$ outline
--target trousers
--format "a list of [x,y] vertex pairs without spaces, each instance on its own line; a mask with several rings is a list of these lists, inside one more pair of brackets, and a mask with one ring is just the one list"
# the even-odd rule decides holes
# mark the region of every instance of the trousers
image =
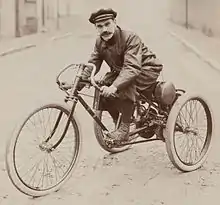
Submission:
[[124,99],[112,97],[109,97],[107,98],[100,95],[99,97],[99,101],[97,106],[96,109],[104,111],[108,111],[114,121],[116,122],[120,112],[122,115],[122,119],[121,117],[122,122],[126,123],[130,123],[131,118],[134,111],[134,106],[135,108],[134,102],[130,99]]

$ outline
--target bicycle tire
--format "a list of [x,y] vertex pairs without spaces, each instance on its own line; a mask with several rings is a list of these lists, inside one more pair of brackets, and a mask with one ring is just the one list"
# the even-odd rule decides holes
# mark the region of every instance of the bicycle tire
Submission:
[[37,113],[43,110],[48,108],[55,109],[59,110],[67,116],[70,114],[70,109],[62,105],[51,103],[53,104],[48,104],[41,106],[30,113],[17,129],[15,131],[15,135],[12,136],[9,140],[6,147],[6,154],[5,156],[6,168],[9,178],[14,186],[21,192],[29,196],[36,197],[44,196],[56,191],[58,191],[67,181],[71,176],[73,172],[73,168],[76,167],[78,160],[81,148],[81,133],[80,129],[79,124],[74,116],[72,116],[70,123],[73,127],[76,141],[76,150],[73,157],[70,165],[67,171],[61,180],[56,184],[50,188],[43,190],[31,188],[32,187],[27,186],[18,174],[16,166],[15,157],[16,143],[18,139],[23,128],[29,119]]
[[[94,120],[94,132],[97,140],[100,146],[106,151],[110,153],[117,153],[122,152],[129,149],[132,146],[130,145],[126,145],[119,147],[115,147],[109,148],[106,144],[104,140],[104,134],[102,129]],[[102,119],[102,117],[103,111],[95,111],[96,116],[100,119]]]
[[[206,160],[211,146],[212,135],[213,125],[212,113],[211,109],[209,105],[203,96],[196,94],[190,93],[192,94],[184,94],[178,98],[176,102],[174,104],[169,114],[166,126],[166,129],[164,129],[164,133],[166,145],[166,149],[169,157],[174,166],[178,169],[183,172],[188,172],[196,170],[200,168]],[[195,163],[183,161],[180,156],[180,152],[179,154],[175,139],[175,129],[178,116],[181,111],[187,104],[188,103],[194,100],[196,103],[196,101],[200,103],[204,109],[206,116],[207,121],[207,125],[206,138],[203,146],[201,151],[201,155],[197,160]],[[184,138],[184,140],[189,140],[186,138]],[[197,150],[195,152],[197,155]],[[199,135],[198,138],[200,137]]]

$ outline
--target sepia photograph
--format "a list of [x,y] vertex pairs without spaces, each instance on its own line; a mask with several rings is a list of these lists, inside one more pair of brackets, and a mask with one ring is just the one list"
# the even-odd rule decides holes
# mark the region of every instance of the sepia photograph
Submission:
[[220,0],[119,0],[0,0],[0,81],[1,89],[0,124],[1,132],[0,155],[0,205],[67,205],[71,204],[86,205],[197,205],[218,204],[220,189],[220,130],[218,124],[220,117],[218,106],[220,102]]

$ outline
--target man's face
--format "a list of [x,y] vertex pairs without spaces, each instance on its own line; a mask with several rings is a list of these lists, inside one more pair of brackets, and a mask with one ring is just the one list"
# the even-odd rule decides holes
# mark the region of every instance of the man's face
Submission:
[[109,20],[106,20],[98,22],[95,23],[95,26],[97,30],[99,35],[103,38],[103,40],[107,41],[113,37],[111,36],[113,36],[117,26],[116,23],[116,21],[112,19],[107,19]]

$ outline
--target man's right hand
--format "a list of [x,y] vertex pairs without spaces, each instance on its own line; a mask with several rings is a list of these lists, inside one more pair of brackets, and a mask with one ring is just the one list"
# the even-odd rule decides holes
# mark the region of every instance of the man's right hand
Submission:
[[112,86],[107,87],[109,86],[102,86],[100,90],[101,91],[101,95],[105,96],[103,97],[107,97],[114,96],[116,94],[117,90],[117,88],[115,86],[111,85]]

